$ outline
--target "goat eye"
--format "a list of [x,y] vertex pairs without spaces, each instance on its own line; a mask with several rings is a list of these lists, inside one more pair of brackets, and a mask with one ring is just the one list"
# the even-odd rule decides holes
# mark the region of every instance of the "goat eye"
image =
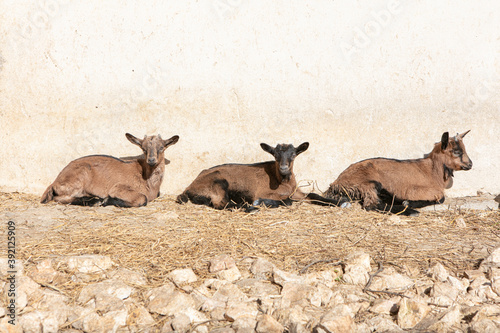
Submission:
[[453,150],[453,154],[456,156],[461,156],[462,155],[462,151],[460,150]]

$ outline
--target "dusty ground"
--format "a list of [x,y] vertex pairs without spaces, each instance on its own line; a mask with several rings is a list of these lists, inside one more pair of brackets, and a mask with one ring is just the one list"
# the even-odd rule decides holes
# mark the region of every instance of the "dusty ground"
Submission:
[[[61,255],[99,254],[110,256],[114,262],[124,267],[143,272],[152,286],[161,284],[172,269],[192,267],[199,277],[210,277],[207,268],[208,260],[218,254],[229,254],[238,261],[246,256],[267,258],[283,270],[298,272],[313,261],[339,259],[355,251],[364,251],[377,261],[393,266],[415,278],[421,275],[432,262],[438,261],[457,274],[475,267],[494,248],[500,246],[500,213],[497,203],[489,196],[448,200],[445,205],[429,208],[417,217],[393,216],[364,211],[357,205],[347,209],[323,207],[302,203],[273,210],[265,209],[253,214],[241,212],[219,211],[191,204],[179,205],[169,196],[161,197],[145,207],[125,209],[113,207],[85,207],[60,205],[53,203],[41,205],[38,196],[15,193],[0,193],[0,219],[5,233],[8,220],[15,221],[17,258],[29,266],[44,259]],[[318,270],[328,263],[317,263],[308,270]],[[5,253],[6,241],[1,241],[0,252]]]

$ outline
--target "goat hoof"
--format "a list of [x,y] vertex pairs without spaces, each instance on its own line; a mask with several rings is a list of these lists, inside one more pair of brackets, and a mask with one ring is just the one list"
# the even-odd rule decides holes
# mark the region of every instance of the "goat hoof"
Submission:
[[349,202],[345,202],[341,204],[340,207],[343,208],[349,208],[353,205]]
[[260,210],[259,209],[259,208],[254,206],[250,206],[246,208],[245,211],[247,213],[254,213]]
[[252,204],[253,206],[257,206],[260,205],[261,201],[262,200],[259,199],[255,200]]

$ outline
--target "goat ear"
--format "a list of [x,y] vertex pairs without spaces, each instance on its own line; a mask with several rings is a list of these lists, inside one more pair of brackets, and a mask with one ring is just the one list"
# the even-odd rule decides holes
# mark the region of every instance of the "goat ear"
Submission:
[[178,142],[179,138],[179,136],[177,135],[174,136],[166,140],[163,140],[164,144],[164,146],[165,148]]
[[447,148],[449,140],[449,134],[448,132],[444,132],[441,139],[441,149],[444,150]]
[[272,155],[274,155],[275,151],[275,149],[267,144],[265,143],[261,143],[260,145],[263,150],[271,154]]
[[458,134],[459,139],[463,139],[463,138],[466,134],[470,132],[470,130],[469,130],[465,132],[459,135]]
[[307,142],[305,142],[303,143],[296,148],[296,155],[298,155],[303,152],[307,150],[309,146],[309,143]]
[[128,133],[126,133],[126,138],[132,143],[139,146],[143,146],[142,145],[143,140],[139,139],[132,135]]

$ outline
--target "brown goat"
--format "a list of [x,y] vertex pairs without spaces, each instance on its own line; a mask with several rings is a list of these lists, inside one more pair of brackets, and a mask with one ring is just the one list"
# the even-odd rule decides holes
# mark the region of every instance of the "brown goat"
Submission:
[[111,205],[122,207],[137,207],[145,205],[159,196],[159,189],[163,179],[165,165],[164,150],[178,141],[179,137],[175,136],[167,140],[162,140],[161,136],[146,136],[141,140],[126,132],[127,139],[132,143],[140,147],[144,153],[141,157],[129,160],[124,160],[105,155],[95,155],[83,157],[70,162],[61,172],[53,183],[47,188],[42,197],[41,203],[46,203],[52,200],[65,204],[90,205],[100,203],[104,206]]
[[360,200],[365,210],[378,210],[409,215],[417,215],[417,211],[413,209],[444,202],[444,189],[450,188],[453,183],[453,171],[462,170],[468,170],[472,169],[472,163],[467,154],[462,139],[469,131],[449,139],[448,131],[442,135],[441,142],[436,143],[432,151],[423,158],[408,160],[399,160],[383,158],[374,158],[361,161],[351,165],[333,182],[325,193],[325,197],[337,200]]
[[218,209],[247,207],[248,212],[258,208],[254,207],[263,204],[269,207],[277,207],[283,205],[290,205],[293,200],[308,199],[315,202],[333,203],[333,201],[314,194],[307,196],[298,189],[296,180],[293,171],[293,164],[295,157],[308,149],[309,143],[305,142],[296,148],[290,144],[279,144],[274,148],[264,143],[260,143],[262,149],[274,156],[275,161],[271,161],[253,164],[226,164],[213,167],[202,171],[192,183],[177,198],[177,203],[184,203],[190,200],[194,203],[210,206]]

